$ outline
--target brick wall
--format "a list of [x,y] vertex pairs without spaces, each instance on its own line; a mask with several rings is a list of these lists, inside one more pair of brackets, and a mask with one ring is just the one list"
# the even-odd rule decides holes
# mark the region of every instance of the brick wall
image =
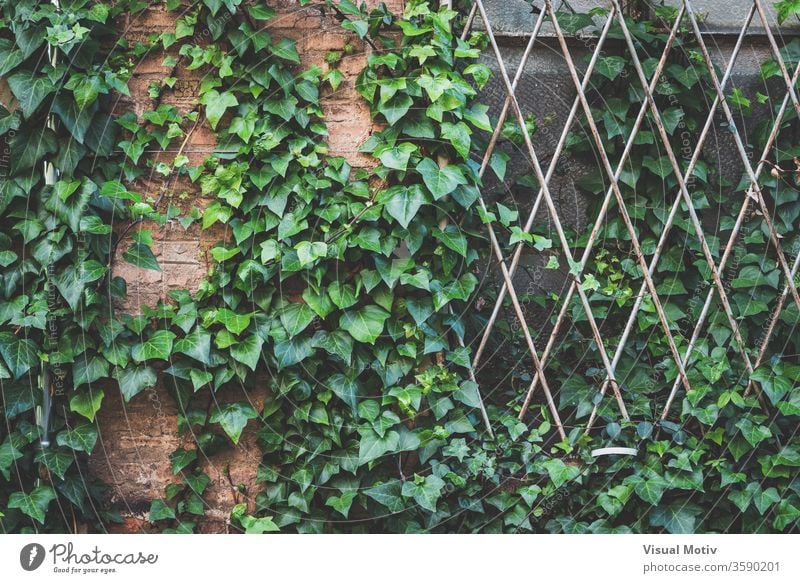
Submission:
[[[126,405],[116,390],[110,389],[98,417],[100,442],[90,461],[90,472],[111,487],[111,499],[121,504],[125,521],[121,526],[108,525],[110,529],[126,532],[147,530],[146,514],[151,500],[163,496],[165,486],[173,479],[168,455],[180,446],[191,447],[191,439],[184,440],[177,436],[176,405],[161,385],[145,390]],[[337,65],[346,78],[336,92],[323,93],[322,101],[330,136],[328,141],[331,154],[344,156],[355,168],[369,165],[369,158],[358,153],[358,148],[373,130],[368,108],[354,89],[355,77],[365,64],[368,46],[340,27],[336,20],[323,14],[318,6],[301,7],[294,1],[280,0],[270,4],[278,10],[278,15],[266,24],[274,38],[289,37],[296,40],[304,69],[314,63],[326,71],[324,56],[329,50],[341,50],[348,41],[356,48]],[[141,305],[153,305],[174,289],[196,289],[208,270],[207,250],[226,235],[224,226],[203,232],[196,224],[185,230],[176,221],[165,226],[143,223],[139,228],[151,229],[155,241],[154,252],[163,271],[143,270],[127,263],[119,256],[115,258],[114,274],[124,277],[128,286],[128,299],[117,307],[135,314]],[[198,523],[203,532],[225,532],[231,507],[242,501],[253,507],[256,490],[255,478],[260,455],[254,436],[246,431],[238,446],[200,463],[212,481],[205,497],[208,507]],[[131,110],[139,114],[157,105],[148,95],[148,85],[169,75],[169,68],[161,65],[164,55],[159,53],[141,59],[130,82],[131,98],[121,98],[115,108],[120,112]],[[180,204],[181,208],[207,205],[195,187],[187,182],[168,183],[159,174],[140,179],[135,186],[139,192],[169,201],[174,193],[189,192],[189,201]],[[150,33],[174,29],[175,16],[157,6],[124,22],[125,36],[132,40],[146,38]],[[200,78],[197,73],[178,68],[175,88],[163,96],[162,102],[174,105],[184,114],[196,105]],[[199,125],[188,136],[184,152],[195,166],[214,151],[214,135],[207,126]],[[265,389],[259,389],[243,397],[238,390],[216,395],[221,401],[249,399],[257,409],[268,396]],[[395,12],[402,11],[402,0],[390,0],[385,3]],[[119,247],[119,255],[128,247],[129,241],[123,240]],[[118,225],[120,233],[127,225]]]

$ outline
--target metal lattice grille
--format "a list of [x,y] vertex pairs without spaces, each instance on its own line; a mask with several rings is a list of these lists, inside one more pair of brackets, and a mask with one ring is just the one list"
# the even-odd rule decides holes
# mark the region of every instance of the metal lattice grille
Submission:
[[[480,368],[505,300],[508,296],[533,364],[532,378],[519,413],[520,420],[526,413],[536,390],[540,386],[558,433],[565,439],[566,433],[552,383],[548,381],[548,369],[561,328],[567,318],[571,300],[576,293],[604,368],[599,392],[604,398],[610,388],[622,419],[629,419],[626,398],[615,373],[627,343],[635,336],[635,322],[644,302],[648,297],[656,313],[678,373],[667,398],[656,414],[665,421],[679,388],[692,389],[687,371],[692,365],[692,355],[716,297],[720,304],[733,338],[733,348],[750,376],[763,361],[775,330],[775,324],[788,300],[800,307],[800,297],[794,280],[800,261],[800,255],[790,264],[758,182],[790,106],[800,115],[800,105],[795,90],[800,68],[789,71],[773,32],[762,0],[753,1],[721,78],[716,71],[691,1],[681,2],[663,51],[652,74],[648,77],[619,1],[613,0],[583,75],[576,66],[552,0],[546,0],[527,42],[514,77],[509,74],[483,0],[474,1],[462,36],[466,37],[479,14],[506,94],[497,125],[480,162],[480,176],[485,175],[505,120],[510,117],[525,129],[525,113],[517,96],[518,84],[545,22],[549,21],[575,91],[575,97],[547,169],[543,167],[529,133],[523,130],[524,150],[539,186],[523,229],[529,233],[543,203],[558,239],[559,251],[575,267],[567,293],[560,298],[560,309],[544,346],[538,345],[531,336],[513,279],[519,265],[525,243],[518,242],[509,257],[505,255],[491,222],[488,226],[489,239],[502,276],[502,287],[476,349],[472,364],[473,373]],[[643,274],[641,286],[613,354],[596,321],[592,304],[579,282],[597,242],[600,231],[612,204],[624,222],[634,255]],[[731,262],[736,241],[749,214],[755,211],[764,219],[783,280],[781,293],[777,295],[766,330],[755,346],[747,346],[721,275]],[[786,91],[757,164],[753,167],[726,95],[747,33],[759,21],[763,26],[771,52],[780,69]],[[687,27],[701,53],[706,70],[716,96],[695,142],[687,167],[682,171],[654,96],[682,25]],[[718,116],[722,116],[731,131],[741,166],[750,186],[741,198],[737,219],[720,256],[716,258],[709,247],[708,238],[687,186]],[[549,187],[569,135],[578,117],[582,115],[598,153],[602,172],[609,185],[580,257],[574,256]],[[645,119],[654,120],[656,137],[678,182],[654,253],[646,258],[620,187],[620,178]],[[677,218],[687,219],[700,244],[712,281],[687,343],[680,350],[653,277],[667,245],[668,236]],[[610,160],[586,94],[600,56],[611,49],[606,46],[613,23],[618,25],[637,77],[631,80],[644,95],[620,159]],[[597,420],[599,401],[595,402],[584,431],[588,433]],[[745,396],[755,389],[761,403],[765,402],[759,386],[748,377]],[[484,197],[479,197],[479,205],[486,211]]]

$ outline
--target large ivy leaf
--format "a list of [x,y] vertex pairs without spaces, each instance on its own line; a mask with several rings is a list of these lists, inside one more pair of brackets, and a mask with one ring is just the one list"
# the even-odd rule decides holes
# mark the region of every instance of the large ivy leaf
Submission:
[[213,423],[219,423],[225,432],[235,445],[237,444],[246,425],[249,420],[257,418],[258,415],[254,408],[248,403],[236,402],[238,403],[228,403],[218,406],[212,413],[210,420]]
[[280,370],[298,363],[306,359],[314,353],[312,338],[306,336],[300,337],[292,338],[285,342],[277,342],[274,347],[273,351],[277,364],[278,369]]
[[358,386],[354,379],[349,378],[340,372],[332,375],[327,379],[326,384],[340,399],[350,407],[354,415],[357,413]]
[[389,431],[382,437],[372,429],[369,428],[364,430],[359,444],[358,465],[360,466],[377,459],[388,453],[396,451],[400,442],[400,434],[396,431]]
[[83,416],[93,423],[95,417],[101,406],[101,403],[104,397],[104,392],[99,389],[91,389],[89,390],[80,392],[73,396],[70,402],[70,410]]
[[578,467],[565,464],[562,459],[552,458],[542,463],[542,465],[547,472],[551,480],[556,488],[560,488],[566,482],[574,479],[579,475],[580,471]]
[[52,501],[56,499],[56,495],[53,489],[49,486],[41,486],[34,489],[28,495],[24,492],[15,492],[10,495],[8,501],[8,507],[18,509],[31,518],[44,525],[47,508]]
[[296,41],[288,38],[282,38],[270,47],[272,54],[280,58],[296,64],[300,64],[300,58],[296,48]]
[[295,246],[295,250],[297,251],[297,256],[300,263],[301,267],[311,264],[318,259],[325,257],[328,251],[328,245],[323,242],[318,242],[302,241]]
[[786,375],[776,374],[767,366],[761,366],[752,374],[751,379],[758,382],[766,395],[774,406],[792,389],[792,382]]
[[635,484],[634,491],[639,497],[646,502],[654,506],[659,503],[665,490],[669,484],[662,476],[656,474],[647,479],[643,479]]
[[417,151],[418,147],[414,144],[410,142],[403,142],[398,145],[384,150],[378,156],[384,166],[388,168],[394,169],[402,171],[406,171],[411,154]]
[[0,393],[2,393],[2,403],[4,406],[4,415],[5,419],[10,420],[22,413],[32,410],[36,403],[36,397],[42,392],[33,386],[28,384],[20,384],[17,386],[11,386],[5,383],[0,383]]
[[117,380],[124,399],[127,402],[142,391],[147,388],[155,386],[157,382],[157,376],[156,372],[152,367],[143,365],[132,367],[117,367],[114,371],[114,376]]
[[109,365],[107,360],[99,356],[93,356],[88,359],[85,353],[76,359],[76,361],[73,366],[73,386],[76,388],[86,384],[90,386],[98,380],[109,376]]
[[148,515],[148,521],[152,523],[160,520],[173,519],[176,517],[174,510],[170,507],[161,499],[156,499],[151,502],[151,506]]
[[670,534],[694,534],[696,527],[696,519],[702,512],[701,508],[695,504],[681,501],[677,501],[667,506],[659,506],[653,509],[650,514],[650,525],[664,527]]
[[384,103],[379,104],[378,110],[386,119],[389,125],[395,125],[409,110],[413,104],[413,99],[408,95],[404,93],[399,93]]
[[308,327],[317,315],[314,312],[309,306],[304,303],[288,303],[281,311],[280,316],[280,320],[290,338],[295,337]]
[[796,527],[798,520],[800,520],[800,508],[794,505],[787,499],[785,500],[781,500],[774,512],[774,518],[773,525],[777,530],[782,531],[790,527]]
[[403,483],[402,490],[402,496],[411,497],[423,508],[432,512],[436,512],[436,504],[441,495],[442,490],[445,486],[445,482],[437,476],[432,474],[427,476],[422,480],[409,480]]
[[218,124],[228,108],[239,105],[239,102],[233,93],[226,91],[220,94],[217,90],[213,89],[203,94],[199,102],[206,106],[206,116],[209,121],[212,128],[216,130]]
[[16,379],[18,379],[34,366],[39,363],[39,358],[36,344],[32,340],[26,339],[18,338],[9,332],[0,332],[0,352],[8,367]]
[[416,215],[422,205],[429,203],[428,195],[418,183],[407,187],[403,186],[396,186],[389,189],[382,194],[378,201],[383,203],[386,210],[403,228],[407,228]]
[[398,513],[403,511],[406,507],[401,494],[402,484],[401,480],[391,480],[391,481],[374,486],[363,491],[366,495],[385,507],[392,513]]
[[349,365],[352,360],[353,344],[353,340],[351,336],[345,332],[338,330],[329,332],[322,330],[314,334],[313,343],[315,347],[322,348],[332,355],[336,355]]
[[271,517],[264,517],[256,518],[247,514],[247,507],[245,503],[235,505],[231,512],[231,517],[238,521],[241,526],[245,529],[245,534],[261,534],[269,532],[278,532],[279,528],[274,522]]
[[466,184],[467,180],[460,168],[457,166],[451,165],[440,168],[431,158],[425,158],[418,164],[416,169],[422,177],[425,184],[435,199],[438,200],[454,191],[460,185]]
[[34,130],[25,127],[19,131],[9,140],[11,148],[15,155],[11,157],[11,169],[13,174],[18,174],[25,170],[32,168],[46,155],[54,152],[58,149],[56,135],[49,127],[41,130]]
[[19,101],[24,117],[29,118],[35,113],[39,106],[46,97],[54,92],[56,88],[47,76],[39,74],[35,71],[23,70],[8,76],[7,81],[9,86],[16,99]]
[[232,333],[237,335],[244,331],[250,324],[252,316],[251,314],[237,314],[226,307],[216,311],[215,318],[215,322],[224,325],[226,329]]
[[98,436],[97,428],[91,424],[84,423],[75,427],[68,428],[58,433],[56,440],[58,445],[70,448],[77,451],[82,451],[88,453],[92,452],[96,444]]
[[369,305],[357,310],[350,310],[346,312],[340,317],[339,326],[346,331],[358,341],[373,345],[383,330],[385,321],[389,318],[390,313],[378,306],[374,305]]
[[137,242],[131,244],[123,254],[125,261],[137,267],[154,271],[163,271],[149,245]]
[[16,460],[20,459],[23,455],[14,445],[11,440],[11,439],[7,438],[0,446],[0,474],[2,474],[5,480],[9,481],[11,476],[10,471]]
[[18,65],[23,62],[24,58],[23,52],[16,48],[14,42],[8,39],[0,39],[0,76],[5,76]]
[[172,331],[166,330],[157,330],[147,339],[143,342],[137,344],[132,347],[131,355],[134,361],[138,363],[153,359],[168,360],[172,352],[173,342],[176,336]]
[[53,449],[42,449],[35,455],[35,462],[42,464],[51,472],[63,480],[67,471],[75,460],[75,454]]
[[86,285],[101,278],[107,270],[96,261],[90,261],[77,266],[70,265],[59,270],[51,279],[61,295],[65,299],[72,310],[77,310],[80,303],[80,300]]
[[[47,199],[45,206],[48,210],[52,211],[60,220],[69,225],[73,232],[80,232],[80,227],[81,219],[86,212],[90,201],[93,195],[97,190],[96,184],[92,181],[87,179],[83,181],[79,190],[67,200],[62,200],[54,189]],[[83,279],[79,274],[78,279]]]
[[187,450],[183,448],[179,448],[170,455],[170,459],[172,468],[173,475],[176,475],[187,467],[197,459],[197,450]]
[[264,342],[258,335],[253,334],[230,348],[231,355],[235,360],[244,364],[254,371],[255,371],[261,356],[261,350]]
[[749,419],[743,418],[736,423],[736,427],[740,430],[742,435],[749,444],[754,447],[758,446],[758,444],[772,436],[772,434],[768,426],[756,425]]
[[201,328],[198,327],[184,337],[177,340],[174,345],[174,352],[181,353],[191,357],[207,366],[211,366],[211,334]]
[[467,250],[467,239],[459,227],[453,224],[448,224],[443,230],[439,229],[433,230],[433,236],[438,239],[447,247],[462,256],[466,258]]

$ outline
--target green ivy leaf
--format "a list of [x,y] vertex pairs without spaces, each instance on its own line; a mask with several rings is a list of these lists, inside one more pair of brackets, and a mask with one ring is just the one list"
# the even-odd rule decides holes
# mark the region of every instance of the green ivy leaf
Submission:
[[55,86],[46,75],[38,74],[34,71],[23,70],[9,76],[7,79],[8,84],[15,98],[19,101],[24,117],[29,118],[34,114],[45,98],[51,94],[56,90]]
[[421,483],[417,483],[417,480],[409,480],[403,483],[402,490],[402,496],[411,497],[423,508],[431,512],[436,512],[436,505],[442,491],[445,486],[445,482],[436,475],[428,475]]
[[434,229],[432,232],[433,236],[438,239],[447,247],[465,258],[467,254],[467,241],[465,236],[459,227],[451,223],[446,226],[444,230],[440,230]]
[[296,64],[300,64],[300,58],[296,48],[296,41],[288,38],[283,38],[270,47],[272,54],[280,58]]
[[58,445],[71,448],[76,451],[82,451],[88,453],[92,452],[96,444],[98,436],[97,428],[93,425],[84,423],[75,427],[68,428],[58,433],[56,440]]
[[408,95],[404,93],[399,93],[384,103],[378,104],[378,111],[383,115],[390,126],[396,125],[406,114],[413,104],[413,99]]
[[426,193],[419,184],[407,187],[397,186],[389,189],[384,192],[378,200],[383,203],[386,210],[403,228],[407,228],[416,215],[422,205],[426,204],[430,201]]
[[168,330],[157,330],[148,338],[144,342],[136,344],[132,347],[131,356],[135,363],[139,363],[153,359],[168,360],[172,354],[173,342],[176,337],[175,333]]
[[422,177],[425,184],[433,196],[435,200],[438,200],[454,191],[460,185],[466,184],[467,180],[461,170],[458,166],[451,165],[440,168],[431,158],[425,158],[417,165],[416,169]]
[[90,390],[80,392],[73,396],[70,402],[70,410],[79,414],[86,418],[91,422],[93,422],[96,414],[99,410],[104,396],[103,390],[99,389],[88,389]]
[[232,333],[237,335],[244,331],[250,324],[252,316],[251,314],[237,314],[226,307],[216,311],[214,318],[214,322],[224,325],[227,330]]
[[398,448],[400,441],[400,434],[396,431],[389,431],[382,437],[372,429],[370,428],[363,431],[359,446],[358,461],[359,466],[363,465],[379,458],[388,453],[393,452]]
[[646,479],[642,479],[635,484],[634,489],[635,493],[643,500],[653,506],[656,506],[660,501],[665,490],[670,485],[662,476],[655,474]]
[[174,510],[166,504],[163,500],[156,499],[151,502],[151,504],[148,516],[148,521],[152,523],[161,520],[168,520],[175,519],[176,515]]
[[328,251],[328,245],[323,242],[318,242],[302,241],[295,246],[300,264],[301,267],[314,263],[317,259],[325,257]]
[[768,426],[756,425],[749,419],[745,418],[740,420],[736,423],[736,427],[740,430],[742,435],[749,444],[754,447],[758,446],[763,441],[771,437],[772,434]]
[[10,481],[11,477],[10,469],[18,459],[24,456],[14,445],[8,436],[5,441],[0,446],[0,472],[6,481]]
[[297,336],[309,326],[316,316],[314,312],[309,306],[304,303],[288,303],[281,311],[280,316],[280,320],[290,338]]
[[206,116],[212,128],[216,130],[218,124],[228,108],[239,105],[239,102],[233,93],[226,91],[220,94],[217,90],[211,89],[201,96],[200,103],[206,106]]
[[46,511],[50,503],[57,498],[53,489],[48,486],[40,486],[31,491],[29,495],[23,492],[15,492],[10,495],[8,501],[8,507],[18,509],[23,513],[43,525],[45,520]]
[[58,451],[54,449],[41,449],[36,455],[34,459],[38,463],[42,464],[51,472],[63,480],[67,471],[75,460],[74,453],[67,453],[62,451]]
[[574,479],[579,475],[580,471],[578,467],[565,464],[562,459],[552,458],[542,463],[542,465],[547,472],[551,480],[556,488],[560,488],[565,483]]
[[612,81],[618,77],[626,67],[626,61],[624,58],[617,56],[605,56],[597,59],[595,71]]
[[410,142],[403,142],[396,146],[386,149],[380,153],[379,158],[382,164],[388,168],[402,171],[406,171],[411,155],[418,150],[417,146]]
[[326,384],[334,393],[341,400],[350,407],[354,415],[357,413],[357,408],[358,394],[359,390],[356,381],[340,373],[332,374],[327,380]]
[[238,444],[240,438],[245,426],[249,420],[258,418],[258,414],[250,404],[238,402],[223,404],[214,409],[210,419],[211,423],[219,423],[225,432],[234,444]]
[[703,512],[697,505],[683,501],[679,501],[666,506],[658,506],[651,511],[650,516],[650,524],[653,526],[660,526],[665,528],[670,534],[691,534],[695,533],[697,516]]
[[357,310],[349,310],[342,315],[339,322],[339,326],[346,331],[357,341],[373,345],[383,330],[385,321],[389,318],[390,313],[378,306],[374,305],[369,305]]
[[149,246],[141,243],[133,243],[123,254],[123,258],[129,263],[140,268],[158,271],[162,271],[154,254]]
[[197,459],[197,450],[187,450],[183,448],[179,448],[170,455],[171,466],[173,475],[176,475],[187,467]]
[[18,338],[9,332],[0,332],[0,353],[14,376],[17,380],[39,362],[38,351],[35,343],[31,340]]
[[257,335],[253,334],[230,348],[231,355],[235,360],[244,364],[254,371],[255,371],[262,353],[263,340]]
[[153,387],[157,384],[157,372],[151,367],[142,365],[133,367],[116,367],[114,371],[114,376],[118,382],[123,398],[127,402],[146,388]]
[[73,386],[77,388],[85,384],[90,386],[98,380],[109,376],[109,365],[107,359],[97,356],[88,357],[84,352],[76,361],[73,366]]
[[238,521],[245,530],[245,534],[262,534],[268,532],[278,532],[279,528],[274,522],[271,517],[266,517],[256,518],[246,514],[246,504],[241,503],[232,508],[231,517]]
[[197,327],[191,332],[182,338],[178,339],[174,345],[174,352],[185,354],[206,365],[211,367],[211,334],[201,328]]

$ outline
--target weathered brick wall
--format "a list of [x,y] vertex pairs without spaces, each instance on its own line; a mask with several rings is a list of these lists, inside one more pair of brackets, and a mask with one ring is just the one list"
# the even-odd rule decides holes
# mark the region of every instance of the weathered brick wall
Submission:
[[[125,522],[121,527],[109,525],[110,529],[129,532],[147,529],[146,512],[152,499],[163,496],[165,486],[173,479],[168,455],[180,446],[191,447],[190,439],[181,439],[177,434],[177,406],[161,384],[142,392],[126,405],[117,391],[110,389],[98,417],[101,440],[90,462],[91,472],[111,487],[111,498],[122,505]],[[333,17],[323,15],[319,6],[300,7],[296,1],[281,0],[270,4],[278,10],[278,15],[266,24],[274,38],[289,37],[296,40],[304,69],[314,64],[326,71],[325,53],[332,50],[342,50],[349,41],[356,49],[337,65],[346,77],[336,92],[323,93],[322,101],[330,134],[328,141],[331,154],[344,156],[355,168],[368,165],[370,159],[357,151],[373,130],[368,107],[354,89],[355,78],[365,64],[368,46],[340,27]],[[172,289],[196,289],[208,271],[207,250],[226,235],[224,226],[203,232],[196,224],[185,230],[176,221],[163,226],[145,223],[135,228],[151,229],[155,241],[154,252],[163,271],[142,270],[125,262],[121,255],[130,243],[123,239],[114,263],[114,274],[124,277],[128,286],[128,298],[117,307],[121,310],[136,314],[141,305],[153,306]],[[252,433],[245,432],[238,446],[200,463],[212,481],[205,497],[208,506],[205,517],[198,520],[201,530],[208,532],[226,531],[229,512],[236,503],[245,502],[252,506],[257,490],[255,480],[260,453]],[[141,59],[130,82],[131,98],[121,98],[115,108],[120,112],[131,110],[139,114],[157,105],[148,95],[149,85],[166,77],[171,69],[162,65],[164,55],[160,52]],[[209,202],[201,198],[197,188],[185,181],[169,182],[159,175],[154,174],[138,181],[136,190],[157,198],[162,192],[165,204],[175,193],[188,192],[190,201],[180,203],[181,208],[202,207]],[[175,16],[157,6],[122,22],[126,37],[132,40],[143,39],[155,32],[174,29]],[[197,73],[179,67],[174,75],[179,78],[173,90],[165,93],[161,102],[175,105],[183,114],[195,107],[201,78]],[[185,153],[195,166],[212,153],[215,146],[214,135],[206,125],[200,123],[186,138]],[[241,396],[240,389],[216,395],[222,401],[248,399],[258,409],[268,395],[264,387]],[[402,0],[390,0],[385,3],[396,12],[402,11]],[[118,225],[120,233],[127,225]]]

